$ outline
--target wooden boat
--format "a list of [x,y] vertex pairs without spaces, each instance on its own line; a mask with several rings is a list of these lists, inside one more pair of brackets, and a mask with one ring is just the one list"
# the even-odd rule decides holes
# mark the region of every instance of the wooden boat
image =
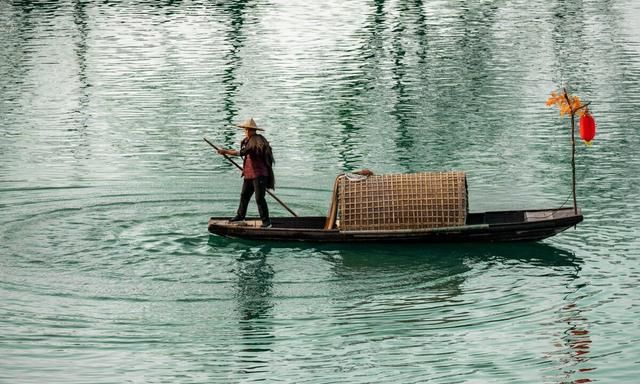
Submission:
[[423,229],[377,230],[364,230],[346,231],[335,228],[325,229],[326,216],[310,217],[292,217],[272,218],[272,228],[260,228],[261,221],[257,219],[250,219],[240,223],[229,223],[228,218],[210,217],[208,224],[209,233],[234,238],[267,241],[295,241],[341,243],[364,242],[475,242],[536,241],[552,236],[580,223],[583,219],[581,212],[575,213],[573,208],[559,208],[555,209],[483,212],[467,214],[467,224],[460,226]]
[[327,216],[291,217],[272,218],[272,228],[262,228],[260,219],[250,219],[240,222],[229,222],[227,217],[210,217],[208,224],[208,232],[225,237],[263,241],[294,241],[328,243],[399,242],[416,242],[433,243],[529,241],[537,241],[554,235],[580,223],[584,219],[579,209],[565,208],[496,211],[468,213],[466,176],[461,172],[447,172],[404,175],[386,175],[353,180],[344,174],[336,179],[331,207]]

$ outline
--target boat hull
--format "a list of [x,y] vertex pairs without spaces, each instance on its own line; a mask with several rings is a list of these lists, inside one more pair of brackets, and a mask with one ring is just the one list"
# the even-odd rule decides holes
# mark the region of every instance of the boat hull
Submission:
[[215,217],[209,218],[208,229],[210,233],[226,237],[262,241],[293,241],[323,243],[390,243],[399,242],[432,243],[486,242],[537,241],[550,237],[580,223],[584,219],[579,210],[575,212],[573,208],[559,208],[555,209],[469,213],[466,225],[461,226],[442,228],[377,231],[342,231],[338,229],[324,229],[325,217],[272,218],[272,228],[261,228],[259,219],[249,219],[240,223],[231,223],[225,218]]

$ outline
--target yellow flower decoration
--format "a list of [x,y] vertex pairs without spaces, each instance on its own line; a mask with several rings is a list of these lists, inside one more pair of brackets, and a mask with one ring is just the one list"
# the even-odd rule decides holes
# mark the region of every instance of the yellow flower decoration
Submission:
[[548,99],[546,103],[547,107],[556,106],[558,107],[561,116],[574,114],[575,112],[578,117],[580,117],[585,114],[586,108],[582,108],[583,105],[580,99],[577,95],[569,95],[566,90],[560,93],[553,91]]

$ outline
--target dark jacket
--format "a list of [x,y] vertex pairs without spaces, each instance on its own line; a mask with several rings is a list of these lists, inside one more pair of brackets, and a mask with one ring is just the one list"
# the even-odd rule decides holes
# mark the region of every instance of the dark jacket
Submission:
[[244,158],[246,163],[246,157],[250,156],[252,161],[261,163],[267,168],[268,177],[267,188],[271,189],[275,189],[275,176],[273,170],[273,166],[275,163],[273,156],[271,147],[268,141],[262,135],[256,134],[249,138],[244,138],[241,143],[241,149],[239,154]]

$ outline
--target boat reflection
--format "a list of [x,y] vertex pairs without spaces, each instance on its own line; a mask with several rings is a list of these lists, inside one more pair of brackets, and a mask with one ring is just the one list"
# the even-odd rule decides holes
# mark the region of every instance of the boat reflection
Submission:
[[582,261],[574,253],[549,244],[536,242],[536,243],[454,244],[436,244],[427,246],[418,244],[399,245],[395,244],[365,245],[353,244],[339,247],[321,246],[315,248],[321,253],[334,259],[341,259],[340,263],[345,266],[358,266],[373,269],[391,265],[403,268],[424,264],[447,264],[452,265],[472,261],[519,261],[541,266],[561,266],[574,267],[578,272]]
[[303,254],[312,254],[316,253],[334,264],[349,267],[359,268],[382,269],[389,267],[404,269],[411,266],[429,264],[443,264],[453,265],[470,261],[518,261],[528,263],[535,266],[559,266],[572,267],[577,275],[583,261],[572,252],[543,242],[475,243],[447,244],[418,244],[414,243],[404,244],[393,243],[369,244],[354,243],[350,244],[320,244],[292,242],[263,243],[251,240],[235,240],[214,235],[209,235],[209,245],[217,247],[233,247],[240,250],[248,250],[257,247],[270,251],[274,245],[280,253]]
[[[354,292],[365,296],[380,292],[395,298],[389,310],[410,305],[422,305],[449,302],[457,296],[464,295],[464,283],[479,265],[495,264],[507,269],[511,265],[529,268],[546,268],[561,269],[561,274],[573,276],[580,270],[582,261],[571,252],[543,243],[506,243],[485,245],[477,244],[453,245],[433,245],[427,246],[413,245],[401,246],[393,245],[365,246],[353,245],[336,249],[317,249],[332,264],[334,275],[348,281],[359,281],[367,286],[366,292]],[[444,315],[443,322],[448,321]]]

